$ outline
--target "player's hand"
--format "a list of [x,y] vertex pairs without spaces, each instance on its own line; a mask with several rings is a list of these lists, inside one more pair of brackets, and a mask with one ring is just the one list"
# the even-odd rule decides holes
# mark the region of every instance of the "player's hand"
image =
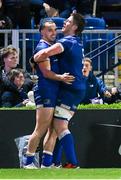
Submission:
[[67,84],[72,84],[75,79],[75,78],[73,75],[69,75],[69,73],[65,73],[61,75],[61,81]]

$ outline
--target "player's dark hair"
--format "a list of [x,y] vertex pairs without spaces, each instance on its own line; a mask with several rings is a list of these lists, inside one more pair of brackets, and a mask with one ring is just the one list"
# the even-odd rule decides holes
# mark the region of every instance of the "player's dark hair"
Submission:
[[40,33],[41,31],[45,26],[45,23],[49,22],[50,23],[54,23],[54,21],[50,18],[43,18],[45,19],[41,19],[39,29]]
[[77,13],[72,13],[71,16],[73,16],[73,21],[76,26],[77,24],[77,28],[75,34],[77,35],[81,35],[82,31],[83,31],[85,26],[85,22],[84,18],[81,14]]

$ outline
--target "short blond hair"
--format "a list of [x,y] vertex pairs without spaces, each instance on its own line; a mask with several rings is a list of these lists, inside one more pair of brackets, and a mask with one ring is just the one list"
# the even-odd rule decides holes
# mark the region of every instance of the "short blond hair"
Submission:
[[92,65],[92,61],[89,57],[85,57],[83,60],[83,64],[85,61],[90,63],[91,67]]

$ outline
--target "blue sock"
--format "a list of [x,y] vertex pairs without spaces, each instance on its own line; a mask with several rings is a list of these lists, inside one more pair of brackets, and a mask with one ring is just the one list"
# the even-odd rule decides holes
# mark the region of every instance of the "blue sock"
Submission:
[[54,165],[60,165],[61,164],[62,150],[63,149],[61,145],[59,140],[57,138],[56,142],[53,154],[53,161]]
[[73,137],[69,130],[64,130],[66,131],[62,132],[59,138],[60,142],[63,147],[67,160],[67,162],[73,164],[73,165],[77,165],[77,161],[76,156],[74,145]]
[[30,156],[27,155],[23,157],[23,163],[24,165],[28,165],[32,163],[34,163],[34,155]]
[[41,164],[45,166],[47,166],[47,167],[52,165],[53,154],[52,153],[47,151],[43,151],[42,160]]

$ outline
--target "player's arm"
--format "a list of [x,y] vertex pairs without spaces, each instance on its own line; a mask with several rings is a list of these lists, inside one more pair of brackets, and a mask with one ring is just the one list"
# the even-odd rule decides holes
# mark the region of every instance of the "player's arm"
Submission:
[[75,79],[74,76],[70,75],[68,74],[70,73],[65,73],[61,75],[62,74],[57,74],[54,72],[50,70],[50,67],[48,63],[50,61],[46,61],[38,64],[41,71],[44,77],[49,79],[57,81],[61,81],[67,84],[72,84],[72,83],[74,80]]
[[64,49],[61,43],[57,43],[53,45],[52,46],[45,49],[43,49],[38,52],[34,55],[34,60],[37,64],[38,63],[46,59],[51,56],[62,53],[64,50]]

